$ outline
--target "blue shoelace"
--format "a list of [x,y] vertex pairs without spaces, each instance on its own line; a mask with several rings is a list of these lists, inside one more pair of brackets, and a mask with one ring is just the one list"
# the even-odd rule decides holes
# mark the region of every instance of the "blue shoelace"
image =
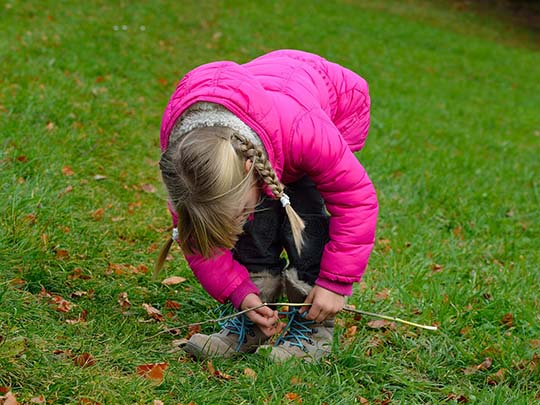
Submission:
[[306,349],[302,341],[310,342],[311,340],[310,336],[313,332],[313,329],[309,327],[314,324],[314,321],[305,319],[306,313],[300,314],[297,309],[293,308],[292,310],[284,312],[280,312],[280,315],[287,315],[289,319],[288,323],[279,336],[274,345],[274,347],[289,341],[290,345],[298,347],[305,351]]
[[[242,315],[231,318],[219,323],[222,328],[227,329],[232,333],[238,335],[238,343],[236,349],[237,352],[240,351],[241,346],[246,342],[247,338],[246,334],[253,330],[254,323],[250,320],[243,313]],[[231,314],[234,309],[232,306],[226,305],[222,311],[220,317],[222,317]]]

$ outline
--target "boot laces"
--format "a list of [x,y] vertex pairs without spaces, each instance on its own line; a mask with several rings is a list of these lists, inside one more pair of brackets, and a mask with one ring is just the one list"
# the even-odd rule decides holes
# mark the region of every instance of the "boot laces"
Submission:
[[316,322],[305,319],[306,313],[300,314],[297,309],[294,308],[289,311],[280,312],[281,315],[288,315],[289,320],[287,324],[276,341],[274,347],[287,342],[292,346],[298,347],[304,351],[308,350],[305,347],[303,342],[312,343],[313,341],[309,336],[313,333],[313,329],[309,327]]
[[[253,333],[253,329],[254,323],[250,320],[243,314],[226,320],[218,323],[222,328],[229,330],[233,334],[238,335],[238,341],[236,351],[239,351],[241,347],[247,340],[247,333]],[[233,309],[227,305],[227,308],[223,309],[221,313],[220,317],[226,316],[232,313]]]

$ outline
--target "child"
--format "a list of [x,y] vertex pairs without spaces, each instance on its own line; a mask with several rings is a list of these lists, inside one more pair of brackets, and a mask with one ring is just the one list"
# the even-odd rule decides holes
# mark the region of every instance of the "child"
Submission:
[[[173,239],[178,241],[194,274],[208,293],[220,302],[230,301],[234,307],[241,310],[276,301],[283,292],[290,302],[312,304],[290,312],[286,333],[282,333],[272,348],[264,344],[277,331],[278,313],[272,308],[264,306],[234,318],[225,324],[222,331],[211,335],[197,334],[191,337],[184,349],[196,356],[216,355],[228,357],[240,352],[253,352],[263,345],[276,362],[297,356],[312,361],[328,354],[332,343],[334,315],[343,307],[345,296],[351,295],[353,282],[359,281],[366,267],[374,241],[378,206],[375,191],[365,171],[353,153],[363,148],[369,127],[370,103],[367,82],[353,72],[313,54],[291,50],[279,50],[262,56],[242,65],[226,61],[206,64],[191,71],[180,81],[165,110],[161,130],[162,157],[159,165],[169,194],[169,203],[174,225]],[[173,240],[161,252],[156,271],[160,268]],[[287,253],[288,261],[281,257],[283,250]]]

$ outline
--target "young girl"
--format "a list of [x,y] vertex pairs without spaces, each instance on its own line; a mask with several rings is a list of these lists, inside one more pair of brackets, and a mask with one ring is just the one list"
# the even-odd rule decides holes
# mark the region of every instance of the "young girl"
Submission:
[[[298,356],[312,361],[328,354],[332,343],[334,315],[344,306],[344,297],[351,295],[353,283],[359,281],[366,267],[374,241],[378,206],[374,188],[365,171],[353,153],[363,148],[369,127],[370,103],[367,82],[353,72],[313,54],[290,50],[280,50],[262,56],[242,65],[227,61],[206,64],[191,71],[180,81],[165,110],[161,130],[162,157],[159,165],[169,194],[169,204],[174,226],[173,239],[178,241],[194,274],[208,293],[220,302],[230,301],[236,309],[242,310],[277,301],[283,292],[290,302],[312,304],[290,312],[286,329],[271,348],[264,343],[277,331],[278,312],[265,305],[225,323],[222,331],[211,335],[195,334],[184,348],[195,356],[216,355],[226,357],[242,352],[254,352],[263,345],[276,362]],[[161,253],[156,270],[160,268],[171,244],[172,239]]]

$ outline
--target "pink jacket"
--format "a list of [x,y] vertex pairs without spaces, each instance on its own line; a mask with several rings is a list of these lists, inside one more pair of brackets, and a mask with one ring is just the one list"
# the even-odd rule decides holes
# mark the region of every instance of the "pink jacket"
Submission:
[[[352,294],[352,283],[359,281],[366,267],[374,243],[378,205],[375,191],[367,174],[353,153],[363,147],[368,133],[370,114],[370,100],[366,81],[351,71],[310,53],[290,50],[280,50],[262,56],[242,65],[227,61],[209,63],[192,70],[180,81],[165,110],[161,128],[161,149],[166,150],[169,135],[175,122],[188,107],[197,102],[204,101],[221,104],[232,112],[257,133],[261,140],[277,175],[285,185],[307,175],[312,179],[323,198],[330,215],[330,240],[325,247],[321,263],[320,273],[316,284],[339,294],[348,295]],[[208,293],[221,303],[229,299],[238,309],[246,294],[259,292],[250,279],[246,268],[234,260],[230,251],[209,259],[194,255],[186,258],[195,275]],[[173,221],[176,225],[177,219],[173,211]]]

